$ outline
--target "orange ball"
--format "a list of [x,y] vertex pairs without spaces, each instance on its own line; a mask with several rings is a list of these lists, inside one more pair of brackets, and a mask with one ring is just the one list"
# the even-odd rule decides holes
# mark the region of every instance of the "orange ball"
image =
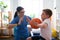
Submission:
[[32,22],[35,22],[39,24],[41,23],[41,20],[37,18],[33,18],[30,22],[31,27],[35,29],[40,28],[33,24],[35,23]]

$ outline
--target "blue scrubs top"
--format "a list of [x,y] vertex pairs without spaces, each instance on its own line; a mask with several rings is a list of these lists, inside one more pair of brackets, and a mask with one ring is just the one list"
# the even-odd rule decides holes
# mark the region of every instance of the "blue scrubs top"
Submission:
[[[26,39],[29,35],[28,29],[27,26],[28,22],[26,21],[26,17],[25,14],[23,20],[21,24],[15,27],[15,33],[14,31],[15,40],[26,40]],[[18,17],[14,18],[10,24],[17,24],[19,21],[19,17],[17,16]],[[31,19],[30,16],[29,18]]]

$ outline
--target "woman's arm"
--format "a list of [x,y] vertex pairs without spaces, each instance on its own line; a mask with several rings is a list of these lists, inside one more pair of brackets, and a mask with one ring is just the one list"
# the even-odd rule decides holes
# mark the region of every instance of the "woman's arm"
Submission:
[[23,20],[22,16],[19,20],[19,22],[14,24],[8,24],[8,28],[14,28],[16,26],[20,25]]
[[8,24],[8,29],[9,29],[13,28],[19,24]]

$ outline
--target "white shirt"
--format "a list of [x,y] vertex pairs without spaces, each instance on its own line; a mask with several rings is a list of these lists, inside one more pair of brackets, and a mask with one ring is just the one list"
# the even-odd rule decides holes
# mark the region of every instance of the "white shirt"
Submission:
[[45,28],[41,28],[41,36],[47,40],[51,40],[51,33],[52,35],[51,28],[51,24],[50,19],[45,19],[42,23],[42,24],[46,24],[45,23],[49,26]]

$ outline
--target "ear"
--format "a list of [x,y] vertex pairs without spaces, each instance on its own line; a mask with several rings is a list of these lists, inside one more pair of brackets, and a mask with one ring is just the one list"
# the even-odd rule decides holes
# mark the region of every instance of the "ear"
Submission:
[[49,18],[49,15],[46,16]]

